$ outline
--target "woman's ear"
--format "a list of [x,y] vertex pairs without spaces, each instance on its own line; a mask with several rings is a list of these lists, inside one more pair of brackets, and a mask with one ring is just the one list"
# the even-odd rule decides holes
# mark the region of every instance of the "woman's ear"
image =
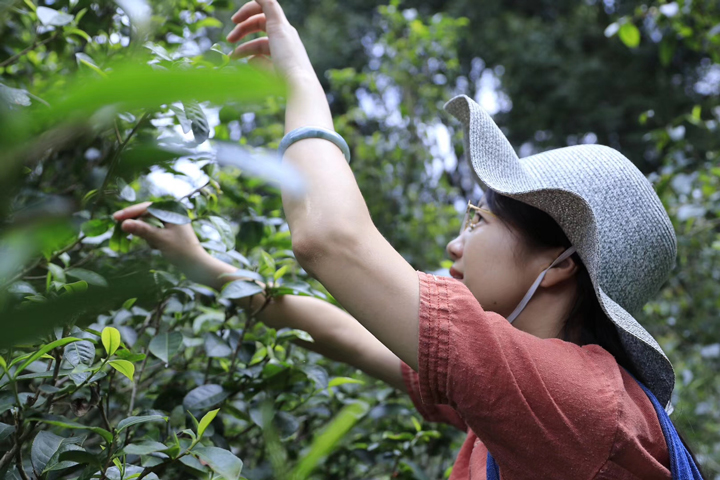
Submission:
[[[549,288],[559,284],[575,276],[579,268],[572,256],[571,256],[548,270],[539,287]],[[556,255],[558,256],[563,253],[561,251]]]

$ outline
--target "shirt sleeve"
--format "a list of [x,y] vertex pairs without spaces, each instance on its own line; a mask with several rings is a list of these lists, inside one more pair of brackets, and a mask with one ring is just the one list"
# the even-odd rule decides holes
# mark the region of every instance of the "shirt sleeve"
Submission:
[[455,427],[463,432],[467,432],[467,425],[460,415],[451,407],[447,405],[436,405],[423,403],[420,397],[419,374],[413,370],[406,363],[401,361],[402,375],[409,395],[414,405],[423,418],[427,421],[437,423],[445,423]]
[[457,412],[493,455],[506,478],[526,478],[528,466],[532,465],[534,478],[593,478],[608,458],[617,428],[619,391],[611,379],[614,375],[620,378],[618,367],[612,356],[597,346],[582,347],[556,339],[542,339],[515,328],[501,315],[484,310],[462,281],[418,272],[420,287],[418,373],[420,405],[449,405]]

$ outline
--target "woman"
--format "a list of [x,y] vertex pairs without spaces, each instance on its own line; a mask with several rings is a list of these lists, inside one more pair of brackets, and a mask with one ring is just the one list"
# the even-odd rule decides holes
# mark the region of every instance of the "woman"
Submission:
[[[597,145],[570,147],[520,159],[490,117],[468,97],[458,96],[444,107],[464,124],[466,156],[486,194],[480,206],[470,205],[460,235],[448,244],[453,280],[415,271],[375,228],[353,175],[340,150],[325,138],[309,138],[291,144],[283,159],[305,174],[309,189],[302,199],[283,193],[283,204],[299,264],[326,287],[349,313],[313,298],[287,296],[270,303],[259,318],[269,325],[304,329],[315,338],[314,350],[353,365],[409,393],[419,411],[427,420],[448,422],[468,433],[450,479],[520,478],[659,478],[681,478],[682,467],[695,474],[681,443],[670,435],[662,407],[668,405],[674,382],[673,368],[657,343],[633,317],[666,280],[675,261],[676,241],[669,218],[647,179],[619,152]],[[273,67],[289,86],[285,133],[307,126],[334,129],[325,95],[298,36],[275,0],[259,0],[246,3],[232,18],[237,25],[227,38],[233,42],[260,30],[269,35],[239,45],[234,54]],[[189,226],[168,225],[163,230],[133,219],[145,213],[148,202],[115,213],[125,231],[145,238],[196,280],[219,288],[234,268],[206,254]],[[259,306],[265,300],[258,294],[250,300]]]

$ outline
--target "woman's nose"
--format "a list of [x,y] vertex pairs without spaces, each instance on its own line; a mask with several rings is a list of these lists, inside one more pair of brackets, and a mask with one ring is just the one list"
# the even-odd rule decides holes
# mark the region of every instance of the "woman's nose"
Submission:
[[446,250],[448,254],[453,261],[457,261],[458,259],[462,257],[463,249],[462,240],[462,236],[458,236],[447,244]]

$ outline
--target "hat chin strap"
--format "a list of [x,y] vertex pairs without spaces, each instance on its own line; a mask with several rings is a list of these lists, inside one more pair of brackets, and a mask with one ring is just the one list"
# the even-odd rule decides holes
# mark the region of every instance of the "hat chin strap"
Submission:
[[576,248],[573,245],[566,250],[548,267],[540,274],[534,283],[516,308],[507,319],[511,323],[515,320],[528,304],[537,289],[544,278],[544,277],[549,270],[569,257],[576,252]]

